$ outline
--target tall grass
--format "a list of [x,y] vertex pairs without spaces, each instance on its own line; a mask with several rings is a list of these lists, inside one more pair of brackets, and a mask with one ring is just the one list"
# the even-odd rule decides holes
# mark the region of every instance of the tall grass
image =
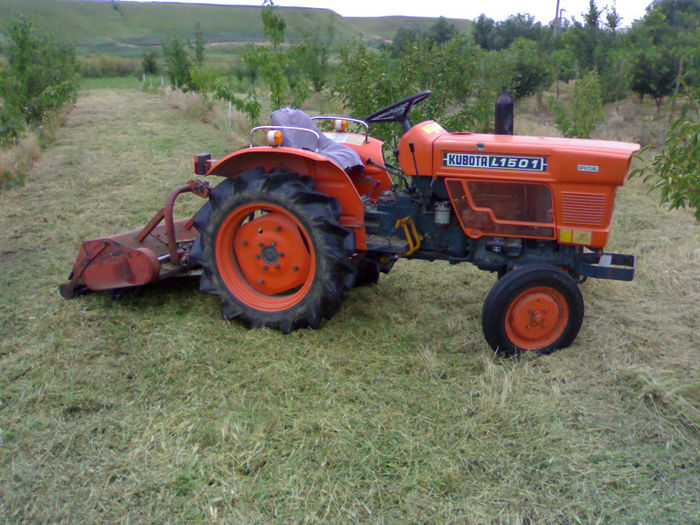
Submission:
[[39,156],[39,141],[36,133],[32,133],[20,140],[18,144],[11,146],[0,148],[0,190],[23,185],[25,181],[26,174],[30,169],[33,163]]
[[93,78],[136,76],[140,76],[142,71],[142,61],[139,59],[121,57],[115,56],[103,55],[98,57],[83,57],[79,58],[79,72],[82,77]]

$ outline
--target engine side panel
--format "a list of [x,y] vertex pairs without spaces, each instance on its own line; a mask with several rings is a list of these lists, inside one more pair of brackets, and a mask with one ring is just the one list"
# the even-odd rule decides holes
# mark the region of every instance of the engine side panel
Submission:
[[[616,189],[624,183],[632,154],[639,150],[639,145],[630,143],[576,139],[461,133],[447,133],[435,123],[429,121],[415,126],[404,135],[399,144],[399,157],[402,169],[410,174],[424,176],[446,179],[452,200],[466,234],[475,239],[483,235],[524,236],[545,239],[556,239],[559,243],[604,248],[609,234]],[[546,186],[552,194],[551,206],[545,211],[551,215],[551,224],[528,220],[519,220],[521,228],[512,223],[509,228],[503,223],[513,219],[503,212],[509,191],[499,187],[497,183],[518,185],[512,191],[514,202],[518,202],[517,196],[530,185]],[[409,142],[414,144],[415,162],[410,149]],[[481,194],[480,202],[475,202],[474,192]],[[480,182],[483,191],[477,190]],[[529,230],[531,235],[522,235]]]

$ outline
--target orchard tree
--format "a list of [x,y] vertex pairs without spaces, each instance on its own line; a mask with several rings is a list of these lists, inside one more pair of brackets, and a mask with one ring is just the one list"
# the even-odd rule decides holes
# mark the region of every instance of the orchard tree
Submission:
[[686,208],[692,208],[696,220],[700,221],[700,167],[700,107],[696,91],[695,96],[689,96],[689,105],[685,107],[682,115],[675,122],[666,134],[662,151],[651,160],[640,168],[633,171],[631,175],[641,175],[650,186],[650,191],[657,188],[660,192],[660,205],[666,205],[669,209]]
[[438,44],[442,44],[448,42],[457,36],[458,32],[454,24],[448,22],[442,15],[438,19],[429,29],[426,36],[434,42]]
[[659,109],[663,97],[676,93],[682,84],[695,85],[700,74],[700,5],[696,0],[665,0],[654,2],[649,6],[643,19],[633,24],[628,35],[628,43],[633,57],[632,76],[633,90],[642,96],[647,94],[653,96]]
[[306,79],[310,80],[316,92],[320,92],[325,85],[329,76],[328,70],[329,66],[330,51],[333,45],[334,37],[333,26],[329,24],[323,33],[317,30],[304,35],[302,39],[290,49],[290,59],[287,67],[288,75],[298,77],[302,81]]
[[152,50],[147,53],[145,53],[142,59],[142,69],[143,73],[149,75],[153,75],[157,74],[159,70],[158,63],[158,53],[154,50]]
[[634,57],[631,72],[632,77],[631,84],[632,90],[641,96],[649,95],[655,100],[658,112],[660,110],[662,99],[672,93],[676,79],[676,57],[670,49],[660,47],[650,47],[642,50]]
[[254,69],[265,83],[268,89],[273,107],[281,107],[285,105],[292,105],[299,107],[309,95],[308,80],[300,69],[293,64],[294,54],[283,47],[286,23],[274,4],[271,0],[265,0],[261,14],[264,33],[270,44],[269,46],[248,44],[244,52],[244,60],[248,69]]
[[27,125],[40,125],[48,115],[76,96],[78,83],[77,64],[75,48],[61,43],[52,38],[36,34],[29,20],[19,18],[11,23],[9,30],[9,41],[4,50],[8,60],[7,68],[0,69],[0,142],[13,142],[17,140]]
[[594,70],[584,74],[582,78],[576,81],[574,88],[573,99],[569,105],[565,105],[554,99],[549,100],[553,111],[556,125],[566,137],[572,137],[589,138],[596,125],[605,118],[603,107],[599,77],[598,73]]
[[482,14],[474,22],[472,29],[472,35],[476,44],[486,50],[495,50],[506,49],[516,40],[520,38],[541,42],[544,39],[547,32],[531,15],[518,13],[517,15],[513,15],[504,21],[496,22]]
[[170,83],[176,87],[187,90],[192,88],[192,82],[190,70],[192,66],[192,61],[185,47],[184,41],[175,34],[167,41],[162,43],[162,51],[164,59],[165,70]]
[[[474,97],[479,79],[480,48],[458,36],[438,46],[428,37],[417,39],[401,57],[393,58],[391,49],[370,50],[358,42],[340,47],[339,62],[333,91],[351,113],[363,117],[390,103],[416,92],[426,89],[433,90],[432,96],[413,110],[411,117],[414,122],[429,119],[437,120],[447,128],[459,129],[482,128],[486,126],[485,117],[491,119],[493,101],[489,99],[484,106],[483,99]],[[399,130],[396,125],[373,124],[373,134],[390,144],[397,138]]]
[[519,38],[506,50],[502,51],[506,61],[509,80],[504,83],[510,86],[510,90],[518,99],[534,94],[551,85],[553,78],[553,73],[550,62],[542,55],[536,42]]
[[190,44],[191,61],[195,67],[203,67],[205,60],[205,42],[202,31],[201,24],[198,22],[195,26],[195,38],[194,42]]
[[[177,35],[173,34],[170,39],[161,44],[164,61],[164,69],[171,84],[183,90],[199,90],[200,87],[194,77],[201,77],[205,59],[205,42],[200,23],[194,25],[195,38],[194,43]],[[144,57],[144,71],[147,64]]]
[[496,48],[496,25],[494,20],[482,13],[472,24],[472,36],[476,44],[486,50],[492,50]]

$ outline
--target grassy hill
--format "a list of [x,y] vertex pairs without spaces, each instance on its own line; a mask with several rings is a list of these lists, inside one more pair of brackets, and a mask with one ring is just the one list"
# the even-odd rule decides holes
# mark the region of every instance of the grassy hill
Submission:
[[[209,43],[263,41],[264,35],[258,7],[173,4],[161,4],[68,0],[1,0],[0,5],[0,20],[10,20],[21,15],[31,20],[40,30],[61,35],[78,45],[81,55],[115,54],[125,56],[140,56],[146,46],[159,45],[162,40],[174,33],[192,37],[194,24],[200,23],[206,39]],[[287,24],[287,39],[293,41],[310,32],[330,25],[339,39],[359,38],[379,42],[391,39],[399,27],[428,28],[436,19],[405,17],[358,18],[344,18],[329,9],[280,8]],[[452,20],[460,31],[468,32],[471,22],[464,20]],[[7,26],[0,27],[0,41],[6,40]]]

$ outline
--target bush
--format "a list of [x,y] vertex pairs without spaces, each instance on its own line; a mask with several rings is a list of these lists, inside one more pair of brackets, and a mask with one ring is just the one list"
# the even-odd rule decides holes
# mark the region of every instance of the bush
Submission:
[[156,50],[152,50],[147,53],[145,53],[142,59],[142,70],[143,74],[150,75],[154,75],[159,72],[158,57]]
[[141,73],[141,64],[138,59],[134,59],[112,56],[101,56],[90,58],[81,58],[78,60],[80,76],[88,78],[101,78],[108,77],[110,78],[128,76],[135,76]]

